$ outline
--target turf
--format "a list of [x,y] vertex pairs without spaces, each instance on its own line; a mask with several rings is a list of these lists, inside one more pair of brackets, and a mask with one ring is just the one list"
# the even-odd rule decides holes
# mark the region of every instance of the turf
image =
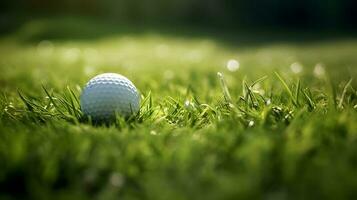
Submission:
[[[0,199],[232,199],[351,199],[356,196],[357,180],[357,95],[355,78],[357,74],[357,40],[353,37],[320,37],[290,33],[233,33],[184,29],[180,31],[164,28],[134,28],[81,19],[60,19],[36,20],[26,23],[17,31],[2,37],[0,43]],[[78,101],[83,86],[91,77],[104,72],[116,72],[124,75],[133,81],[141,93],[141,111],[129,119],[118,118],[113,124],[93,124],[82,115]],[[227,62],[233,59],[240,63],[237,71],[227,69]]]

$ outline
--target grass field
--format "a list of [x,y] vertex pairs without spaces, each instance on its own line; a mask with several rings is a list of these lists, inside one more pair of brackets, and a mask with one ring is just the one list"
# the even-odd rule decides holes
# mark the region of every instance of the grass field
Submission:
[[[357,60],[357,38],[350,36],[333,36],[323,37],[318,34],[282,33],[233,33],[184,29],[153,28],[122,26],[88,20],[59,18],[55,19],[30,21],[11,34],[3,35],[0,40],[0,199],[179,199],[353,199],[357,194],[357,94],[356,90]],[[141,113],[129,119],[118,118],[112,125],[92,125],[84,120],[77,102],[82,88],[90,78],[104,72],[115,72],[127,76],[142,93]]]

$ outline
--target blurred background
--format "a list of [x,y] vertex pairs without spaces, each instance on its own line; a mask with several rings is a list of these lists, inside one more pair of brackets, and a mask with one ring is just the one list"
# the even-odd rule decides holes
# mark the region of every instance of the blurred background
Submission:
[[20,22],[34,17],[54,15],[79,15],[99,18],[112,21],[124,23],[149,24],[156,24],[167,25],[180,24],[210,27],[235,29],[250,28],[285,28],[324,29],[333,30],[340,29],[347,30],[356,29],[357,15],[355,11],[357,7],[357,2],[353,0],[255,0],[145,0],[65,0],[61,1],[41,0],[17,0],[9,1],[5,0],[0,2],[0,20],[2,32],[8,30]]
[[[80,86],[96,74],[110,71],[124,74],[137,83],[141,90],[166,91],[170,94],[177,93],[179,83],[184,89],[188,84],[206,86],[208,93],[216,79],[216,72],[226,73],[229,85],[239,86],[239,79],[248,76],[253,80],[268,74],[275,70],[286,74],[300,77],[310,83],[317,79],[313,72],[327,71],[333,79],[340,81],[356,75],[357,52],[356,43],[357,1],[351,0],[192,0],[67,0],[61,1],[41,0],[8,0],[0,2],[0,64],[1,73],[0,81],[5,91],[14,91],[19,87],[37,93],[42,84],[58,89],[68,85],[78,84]],[[175,85],[169,90],[161,90],[162,85],[170,84]]]

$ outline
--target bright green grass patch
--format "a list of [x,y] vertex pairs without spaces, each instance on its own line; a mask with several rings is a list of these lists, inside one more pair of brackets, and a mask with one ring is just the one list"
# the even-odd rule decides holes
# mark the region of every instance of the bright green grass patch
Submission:
[[[0,199],[26,198],[35,199],[233,199],[241,198],[252,199],[262,198],[283,199],[347,199],[356,196],[357,178],[357,105],[356,90],[357,40],[348,38],[303,42],[291,40],[269,40],[269,35],[264,43],[255,41],[255,36],[224,34],[213,35],[200,32],[181,32],[138,30],[114,28],[109,25],[78,21],[74,23],[66,20],[52,21],[29,22],[19,32],[2,39],[0,47],[0,164]],[[133,81],[142,94],[141,110],[138,114],[128,119],[118,118],[114,123],[107,125],[94,125],[83,117],[78,103],[82,87],[92,76],[104,72],[114,72],[123,74]],[[73,28],[77,23],[86,36],[81,38],[81,31]],[[230,59],[233,67],[226,68]],[[93,27],[102,28],[97,33]]]

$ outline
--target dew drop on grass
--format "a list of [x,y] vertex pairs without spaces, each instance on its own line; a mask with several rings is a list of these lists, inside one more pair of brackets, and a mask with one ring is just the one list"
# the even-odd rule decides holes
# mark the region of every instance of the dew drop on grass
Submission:
[[325,75],[325,68],[323,64],[321,63],[319,63],[315,65],[314,70],[313,72],[315,77],[320,78],[324,77]]
[[190,110],[194,109],[194,105],[190,100],[186,100],[184,103],[184,107],[188,110]]
[[67,63],[72,63],[76,62],[79,58],[81,54],[81,50],[77,48],[69,48],[71,49],[66,49],[63,54],[63,60]]
[[233,59],[229,59],[231,60],[228,60],[226,66],[229,71],[233,72],[238,70],[240,66],[240,64],[237,60]]
[[267,99],[266,101],[266,105],[269,106],[271,103],[271,99]]
[[120,187],[124,184],[124,180],[123,176],[119,173],[113,173],[112,175],[111,173],[110,180],[110,184],[114,187]]
[[185,107],[188,108],[190,104],[189,100],[186,100],[184,104]]
[[290,67],[291,71],[295,74],[298,74],[302,72],[303,68],[303,67],[300,63],[296,62],[295,62],[291,64]]
[[253,92],[259,94],[264,95],[265,94],[265,90],[263,89],[262,88],[260,84],[258,83],[254,85],[252,89]]

